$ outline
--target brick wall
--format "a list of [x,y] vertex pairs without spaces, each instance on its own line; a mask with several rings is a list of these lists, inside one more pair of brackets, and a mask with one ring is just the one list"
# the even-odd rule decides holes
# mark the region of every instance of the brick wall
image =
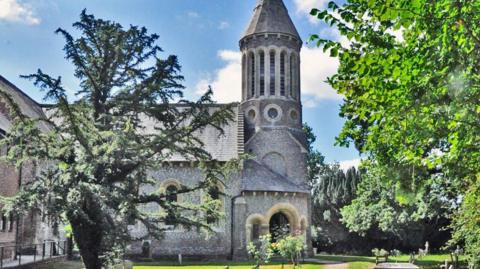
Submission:
[[[10,165],[4,163],[0,163],[0,196],[9,197],[13,196],[18,190],[18,173],[14,167]],[[4,244],[13,243],[15,240],[16,231],[16,227],[15,223],[11,224],[11,217],[4,215],[0,217],[0,244]]]

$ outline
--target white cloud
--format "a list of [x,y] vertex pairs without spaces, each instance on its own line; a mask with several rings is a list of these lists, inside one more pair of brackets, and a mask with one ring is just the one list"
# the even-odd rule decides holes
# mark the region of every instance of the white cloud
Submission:
[[335,74],[337,71],[339,64],[338,59],[330,57],[328,52],[323,52],[323,49],[319,48],[312,48],[304,47],[301,52],[301,84],[302,95],[304,95],[304,103],[306,107],[314,107],[320,100],[335,100],[342,99],[343,96],[337,94],[335,90],[326,82],[327,78]]
[[28,4],[21,2],[18,0],[0,0],[0,21],[3,20],[8,22],[12,22],[23,23],[29,25],[36,25],[40,23],[40,18],[36,16],[34,12],[32,7]]
[[[321,48],[313,48],[303,47],[301,54],[301,79],[303,100],[306,107],[316,107],[321,100],[337,100],[342,99],[342,95],[337,94],[335,90],[326,82],[327,78],[335,74],[339,65],[338,59],[330,57],[328,53],[324,53]],[[214,99],[219,102],[237,102],[241,100],[241,53],[236,51],[226,50],[222,50],[218,52],[218,57],[226,63],[223,67],[217,70],[212,74],[207,74],[204,79],[200,80],[196,86],[196,93],[200,95],[204,93],[210,84],[214,92]]]
[[222,30],[226,29],[230,27],[230,23],[226,21],[222,21],[222,23],[221,21],[218,27],[218,29]]
[[239,52],[227,50],[222,50],[218,52],[218,57],[226,63],[226,65],[220,69],[215,71],[215,74],[199,81],[196,86],[196,93],[200,95],[205,93],[209,85],[212,87],[214,94],[214,99],[218,102],[225,103],[241,101],[241,53]]
[[194,11],[188,11],[187,14],[188,17],[193,18],[198,18],[200,17],[199,13],[198,13]]
[[326,8],[327,5],[330,0],[294,0],[295,5],[297,10],[297,13],[299,13],[307,17],[312,24],[317,24],[321,21],[315,17],[310,15],[310,11],[314,8],[320,8],[318,9]]
[[348,160],[339,162],[340,167],[343,171],[347,171],[349,168],[353,167],[358,168],[361,162],[361,159],[354,159],[352,160]]

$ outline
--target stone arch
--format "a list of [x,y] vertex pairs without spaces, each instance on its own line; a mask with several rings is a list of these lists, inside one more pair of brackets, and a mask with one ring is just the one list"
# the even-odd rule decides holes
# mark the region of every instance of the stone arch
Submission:
[[[181,183],[179,180],[175,179],[168,179],[161,183],[159,191],[160,191],[160,193],[166,194],[169,187],[174,186],[177,190],[181,190],[183,188]],[[177,202],[182,202],[182,195],[177,195]]]
[[262,159],[262,163],[268,167],[270,169],[278,174],[286,176],[287,174],[286,162],[285,157],[281,154],[277,152],[270,152],[266,154],[265,154]]
[[168,186],[173,185],[179,189],[183,188],[182,187],[182,185],[179,180],[175,179],[168,179],[164,181],[161,184],[161,189],[163,190],[167,188]]
[[269,221],[275,214],[280,213],[284,214],[287,218],[290,224],[290,231],[293,235],[299,229],[300,225],[300,219],[298,211],[296,207],[291,204],[287,203],[280,203],[275,205],[267,211],[266,216],[265,214],[265,219]]
[[300,220],[299,229],[300,233],[304,235],[306,234],[308,228],[308,224],[307,220],[305,216],[302,216]]
[[[161,183],[160,189],[160,193],[165,194],[166,197],[164,199],[168,201],[168,200],[173,199],[175,203],[183,203],[183,196],[175,193],[182,189],[182,185],[179,180],[175,179],[168,179]],[[174,218],[169,216],[171,215],[167,215],[165,222],[166,227],[170,227],[170,229],[174,229],[172,219]],[[162,214],[166,213],[163,208],[159,205],[159,209]],[[173,195],[171,194],[174,193]]]
[[266,234],[268,229],[268,223],[263,215],[259,214],[252,214],[247,218],[245,226],[246,230],[246,242],[248,243],[255,240],[260,236]]

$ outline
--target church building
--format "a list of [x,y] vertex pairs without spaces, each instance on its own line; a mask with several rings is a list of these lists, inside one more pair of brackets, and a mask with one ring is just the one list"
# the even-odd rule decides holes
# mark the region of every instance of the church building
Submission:
[[[218,197],[221,201],[224,218],[212,224],[214,233],[207,237],[202,233],[165,223],[165,234],[162,240],[150,239],[141,223],[133,224],[128,228],[132,235],[147,238],[129,245],[126,252],[131,256],[176,257],[180,254],[187,258],[228,258],[241,259],[247,257],[247,245],[261,236],[270,233],[275,241],[279,233],[304,236],[307,249],[311,254],[311,201],[310,190],[307,184],[307,157],[308,149],[302,126],[302,112],[300,74],[300,55],[302,41],[282,0],[258,0],[250,22],[239,42],[239,48],[242,54],[242,100],[234,107],[235,119],[226,125],[223,134],[209,126],[198,135],[204,146],[214,159],[225,162],[237,158],[246,152],[253,157],[243,162],[242,169],[218,188]],[[151,192],[162,190],[173,193],[185,186],[196,186],[203,178],[202,171],[193,163],[174,154],[170,159],[149,175],[157,181],[156,186],[145,186],[142,191]],[[6,80],[0,77],[0,90],[5,90],[16,97],[25,114],[34,117],[44,117],[45,107],[35,102]],[[14,195],[21,182],[21,176],[13,168],[0,166],[1,173],[0,184],[10,186],[8,190],[0,189],[0,195]],[[17,229],[22,227],[13,224],[15,220],[2,215],[0,222],[0,243],[13,243]],[[51,228],[36,224],[29,224],[36,229],[24,233],[30,243],[56,238]],[[168,199],[178,202],[202,203],[202,194],[189,194],[169,195]],[[0,134],[9,130],[9,122],[0,102]],[[153,213],[161,210],[158,205],[148,205],[143,209]],[[210,108],[216,109],[224,105],[218,104]],[[42,234],[35,237],[29,233]]]
[[[306,138],[302,128],[302,111],[300,81],[300,51],[302,47],[302,41],[282,0],[259,0],[254,10],[253,16],[239,43],[242,54],[242,100],[235,109],[236,120],[224,127],[225,134],[219,137],[218,131],[208,128],[199,134],[207,149],[216,160],[225,161],[236,158],[243,153],[249,153],[254,157],[244,162],[242,171],[223,186],[218,186],[220,192],[226,194],[218,198],[222,201],[225,218],[214,225],[214,234],[207,238],[204,234],[176,227],[167,230],[163,240],[142,241],[131,245],[129,251],[131,255],[141,255],[147,246],[152,257],[175,257],[181,253],[184,257],[201,258],[205,257],[216,258],[243,258],[247,256],[246,245],[265,234],[271,233],[275,239],[275,234],[279,231],[304,236],[307,249],[311,251],[310,235],[311,211],[310,191],[307,185],[307,153]],[[193,186],[202,179],[201,170],[182,159],[173,159],[161,169],[152,172],[152,176],[158,181],[158,185],[143,191],[154,191],[160,188],[173,193],[183,185]],[[201,202],[201,197],[179,195],[171,198],[177,201]],[[140,224],[130,227],[134,235],[141,236],[147,231]],[[154,212],[160,210],[158,206],[153,206],[147,210]]]

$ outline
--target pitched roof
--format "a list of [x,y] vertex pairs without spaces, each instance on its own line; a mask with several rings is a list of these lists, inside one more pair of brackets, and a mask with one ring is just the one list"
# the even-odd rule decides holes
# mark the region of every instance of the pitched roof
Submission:
[[[239,146],[239,133],[243,131],[243,125],[238,125],[238,106],[234,106],[232,109],[234,114],[233,120],[228,122],[226,125],[222,126],[223,134],[217,129],[212,126],[208,126],[195,134],[203,144],[203,148],[210,154],[213,159],[220,161],[228,161],[238,157],[239,153],[241,153],[241,149]],[[158,124],[154,119],[145,117],[142,120],[142,124],[145,128],[145,133],[155,133],[158,126]],[[176,162],[189,161],[186,157],[179,154],[174,154],[166,161]],[[210,113],[212,113],[216,110],[220,109],[222,106],[226,106],[226,104],[218,104],[209,106]]]
[[290,35],[299,39],[301,39],[296,28],[295,27],[282,0],[259,0],[255,9],[254,10],[254,14],[243,36],[245,37],[251,35],[255,34],[268,33],[277,33]]
[[241,189],[244,191],[258,191],[281,192],[286,192],[309,193],[308,186],[295,184],[285,177],[271,170],[267,167],[254,160],[248,160],[244,162],[244,168],[242,172],[241,185]]
[[[40,105],[21,90],[2,76],[0,74],[0,90],[5,92],[10,95],[17,104],[24,115],[34,119],[45,118],[45,116]],[[11,123],[5,115],[0,115],[0,128],[6,131],[10,130],[11,126]],[[43,131],[49,130],[48,125],[44,122],[39,122],[39,128]]]

